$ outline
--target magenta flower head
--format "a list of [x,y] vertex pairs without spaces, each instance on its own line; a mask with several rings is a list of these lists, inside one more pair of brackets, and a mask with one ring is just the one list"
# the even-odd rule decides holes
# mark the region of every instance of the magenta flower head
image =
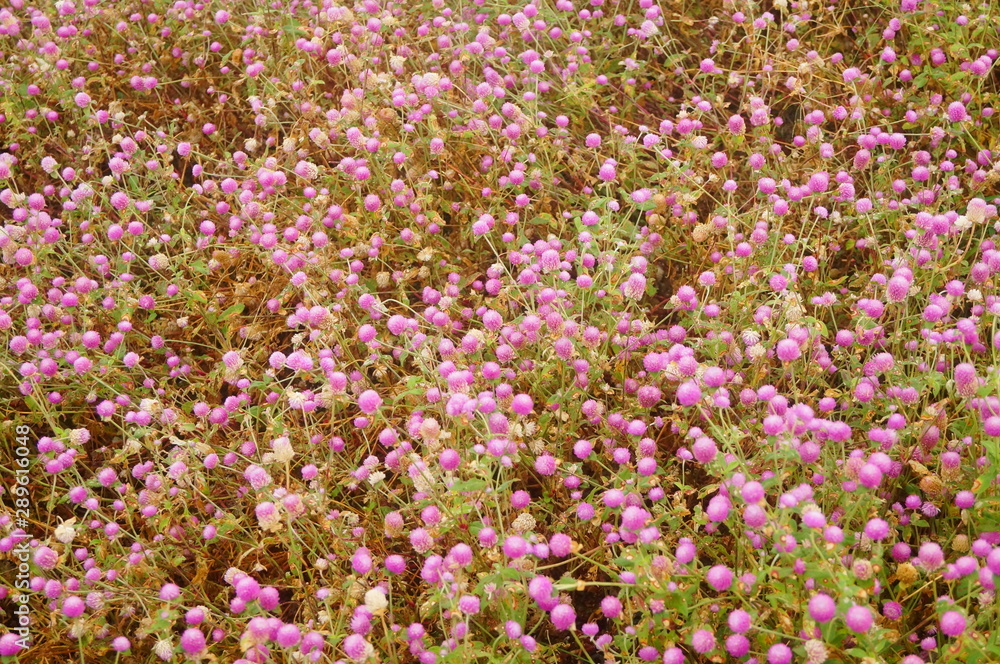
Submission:
[[733,574],[731,570],[724,565],[716,565],[709,569],[706,575],[706,579],[709,585],[716,591],[724,591],[729,589],[733,581]]
[[958,637],[965,631],[967,624],[966,618],[958,611],[952,610],[946,612],[940,617],[940,624],[941,632],[947,636],[952,637]]
[[534,466],[537,473],[546,476],[550,476],[555,473],[557,465],[557,459],[551,455],[545,454],[536,458]]
[[11,657],[15,655],[21,650],[26,647],[25,643],[19,634],[13,632],[9,632],[0,636],[0,657]]
[[965,105],[959,101],[950,103],[947,109],[947,115],[950,122],[955,123],[964,121],[970,118],[969,117]]
[[623,295],[628,299],[636,300],[641,298],[645,291],[647,279],[644,275],[637,273],[632,273],[621,288]]
[[529,395],[521,393],[515,396],[511,403],[511,407],[514,412],[519,415],[525,416],[531,413],[533,409],[533,401]]
[[373,390],[365,390],[358,398],[358,406],[363,412],[369,415],[374,414],[381,406],[383,402],[378,393]]
[[575,624],[576,618],[576,614],[574,608],[568,604],[559,604],[550,612],[550,617],[553,624],[558,630],[568,630]]
[[474,615],[480,612],[480,598],[474,595],[464,595],[459,600],[458,607],[461,612],[468,615]]
[[244,472],[244,478],[253,489],[260,489],[270,484],[272,479],[267,471],[262,467],[255,465],[250,465]]
[[705,654],[710,652],[716,648],[716,640],[714,634],[710,631],[706,629],[699,629],[693,633],[691,640],[691,644],[694,650],[700,654]]
[[858,605],[853,605],[847,611],[845,615],[845,623],[849,629],[857,633],[865,633],[869,631],[873,623],[873,617],[871,611],[866,607]]
[[180,587],[172,583],[166,583],[161,586],[159,594],[159,598],[164,601],[170,601],[178,598],[181,594]]
[[366,659],[372,648],[370,644],[360,634],[351,634],[343,641],[343,649],[346,655],[353,661],[361,661]]
[[975,367],[971,364],[967,363],[959,363],[954,370],[954,379],[957,391],[960,396],[967,398],[974,397],[979,387],[979,381]]
[[505,540],[503,546],[504,553],[510,558],[516,559],[522,557],[527,553],[528,547],[527,542],[522,538],[516,535],[511,535]]
[[697,384],[693,381],[687,381],[678,386],[677,391],[677,401],[683,406],[690,406],[699,402],[702,395],[701,391]]
[[881,518],[872,518],[867,523],[864,531],[866,536],[875,541],[881,540],[888,536],[889,532],[889,524]]
[[727,623],[729,627],[733,632],[741,634],[747,632],[751,626],[751,616],[745,610],[737,609],[730,613],[727,619]]
[[928,542],[921,545],[917,555],[920,565],[929,571],[937,569],[944,565],[944,554],[941,548],[937,543],[932,542]]
[[278,628],[275,641],[283,648],[291,648],[297,645],[301,640],[301,635],[299,627],[294,624],[285,624]]
[[888,280],[886,288],[886,297],[891,302],[901,302],[905,300],[909,292],[910,284],[904,277],[894,276]]
[[768,651],[767,658],[768,664],[788,664],[792,661],[793,655],[792,651],[785,643],[778,643],[771,646]]
[[236,596],[245,602],[255,601],[259,597],[260,591],[260,585],[254,578],[247,575],[240,578],[235,585],[234,589]]
[[776,353],[779,359],[783,362],[789,362],[793,361],[801,356],[801,351],[797,342],[791,339],[783,339],[777,343]]
[[72,618],[80,617],[84,612],[86,608],[84,601],[79,597],[74,595],[66,598],[63,603],[62,612],[65,617]]
[[672,647],[664,651],[662,659],[663,664],[684,664],[685,658],[682,650],[677,647]]
[[34,562],[41,568],[47,570],[51,570],[57,565],[59,556],[57,552],[49,547],[45,546],[41,546],[35,551],[34,558]]
[[206,638],[200,629],[194,628],[188,628],[182,635],[180,640],[182,649],[187,653],[193,655],[201,653],[206,648]]
[[836,613],[836,605],[834,601],[830,596],[823,593],[818,593],[811,598],[808,605],[809,614],[814,621],[821,623],[826,623],[833,619]]

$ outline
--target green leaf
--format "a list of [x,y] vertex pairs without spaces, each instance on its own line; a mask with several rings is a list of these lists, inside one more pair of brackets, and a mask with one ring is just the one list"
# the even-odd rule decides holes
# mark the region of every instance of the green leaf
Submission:
[[244,311],[245,307],[244,303],[238,303],[227,308],[221,315],[221,318],[225,319],[233,315],[240,314]]
[[465,492],[480,491],[487,487],[488,484],[486,480],[480,479],[470,479],[455,484],[450,487],[450,490],[454,492]]

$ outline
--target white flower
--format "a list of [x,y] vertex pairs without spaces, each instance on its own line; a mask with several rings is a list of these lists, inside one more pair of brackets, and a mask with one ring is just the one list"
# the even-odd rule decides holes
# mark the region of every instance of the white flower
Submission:
[[157,253],[149,257],[148,262],[151,269],[159,271],[168,268],[170,264],[169,259],[167,256],[161,253]]
[[72,445],[77,446],[83,444],[90,438],[90,434],[88,430],[82,428],[69,431],[69,441]]
[[367,591],[364,596],[364,606],[374,615],[380,615],[388,606],[388,602],[386,596],[382,590],[376,587]]
[[73,623],[70,629],[70,636],[75,639],[81,638],[87,631],[88,627],[86,621],[81,618]]
[[272,446],[275,460],[282,463],[290,461],[294,456],[294,451],[288,438],[283,436],[273,441]]
[[64,522],[55,528],[54,534],[56,539],[62,543],[67,545],[71,543],[75,537],[75,530],[73,526],[75,519]]
[[161,660],[167,661],[173,656],[173,643],[168,639],[159,639],[154,646],[153,651]]
[[289,407],[295,410],[301,410],[306,402],[306,398],[303,393],[295,390],[290,389],[286,392],[287,396]]
[[512,528],[515,532],[522,533],[530,531],[535,527],[536,521],[534,517],[527,513],[521,513],[512,523]]

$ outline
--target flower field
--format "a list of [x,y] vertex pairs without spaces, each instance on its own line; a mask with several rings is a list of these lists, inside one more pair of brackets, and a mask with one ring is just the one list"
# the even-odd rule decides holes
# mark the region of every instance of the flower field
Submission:
[[1000,117],[1000,6],[948,0],[319,0],[5,0],[0,6],[0,640],[0,662],[78,664],[184,663],[491,664],[997,664],[1000,656]]

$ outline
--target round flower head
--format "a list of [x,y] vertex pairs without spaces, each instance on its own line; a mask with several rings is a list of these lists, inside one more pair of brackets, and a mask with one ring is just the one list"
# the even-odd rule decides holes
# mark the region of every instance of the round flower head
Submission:
[[778,643],[771,646],[768,651],[767,660],[769,664],[789,664],[792,660],[793,654],[790,648],[785,643]]
[[864,532],[866,536],[875,541],[881,540],[888,536],[889,532],[889,524],[885,521],[879,518],[872,518],[866,525]]
[[358,398],[358,406],[363,412],[369,415],[373,414],[379,409],[382,404],[382,400],[378,393],[370,389],[363,392]]
[[822,623],[826,623],[833,619],[836,613],[836,605],[834,601],[830,596],[823,593],[818,593],[810,599],[808,606],[810,617],[817,622]]
[[567,604],[558,604],[551,612],[550,617],[553,624],[558,630],[565,630],[569,629],[575,624],[576,614],[572,606]]
[[521,393],[515,396],[514,397],[511,403],[511,408],[516,414],[524,416],[530,414],[533,409],[533,401],[529,395]]
[[352,661],[361,661],[367,658],[367,656],[372,647],[360,634],[351,634],[344,639],[342,647],[345,653]]
[[677,391],[677,401],[683,406],[690,406],[699,402],[701,398],[702,394],[700,389],[696,383],[692,381],[687,381],[678,386]]
[[950,103],[947,109],[947,115],[950,122],[957,123],[968,119],[968,114],[965,105],[959,101]]
[[922,566],[929,570],[934,570],[940,568],[944,563],[944,554],[939,544],[932,542],[928,542],[921,545],[917,556]]
[[716,565],[709,569],[706,576],[707,583],[716,591],[724,591],[729,589],[733,581],[733,574],[731,570],[724,565]]
[[793,361],[801,356],[801,351],[798,344],[793,339],[783,339],[777,343],[776,353],[779,359],[784,362],[788,362]]
[[465,614],[474,615],[478,613],[480,609],[480,598],[474,595],[464,595],[459,600],[458,606],[460,611]]
[[524,539],[516,535],[509,536],[504,542],[503,547],[504,554],[513,559],[522,557],[527,553],[528,545]]
[[57,565],[59,556],[57,552],[49,547],[45,546],[41,546],[35,552],[34,557],[34,561],[40,568],[48,570],[52,569]]
[[741,634],[733,634],[726,638],[725,645],[727,651],[732,657],[741,658],[746,655],[750,648],[750,643],[748,638]]
[[645,291],[646,285],[646,277],[638,273],[632,273],[622,287],[623,295],[628,299],[636,300],[641,298]]
[[76,618],[82,615],[86,608],[84,601],[79,597],[74,595],[66,598],[63,602],[62,611],[63,615],[69,618]]
[[663,664],[684,664],[685,658],[682,650],[678,647],[672,647],[664,651],[662,659]]
[[180,640],[182,649],[187,653],[193,655],[201,653],[206,648],[206,638],[200,629],[194,628],[188,628],[182,635]]
[[275,641],[283,648],[292,648],[299,644],[301,640],[301,633],[299,627],[294,624],[285,624],[278,628]]
[[979,386],[979,382],[975,368],[972,364],[966,363],[959,363],[954,370],[954,379],[957,390],[960,396],[968,398],[975,396]]
[[741,634],[747,632],[751,626],[751,617],[749,613],[741,609],[731,611],[727,619],[727,623],[729,627],[733,632]]
[[940,624],[941,632],[947,636],[954,637],[958,637],[965,631],[967,624],[966,618],[958,611],[951,610],[945,612],[940,619]]
[[691,641],[692,647],[697,653],[702,654],[708,653],[715,649],[716,645],[715,635],[707,629],[699,629],[692,634]]
[[845,615],[845,624],[853,631],[857,633],[865,633],[871,629],[873,622],[873,617],[871,611],[866,607],[858,605],[853,605],[847,611]]
[[270,484],[272,479],[267,471],[262,467],[255,465],[250,465],[244,472],[244,478],[253,489],[259,489]]

